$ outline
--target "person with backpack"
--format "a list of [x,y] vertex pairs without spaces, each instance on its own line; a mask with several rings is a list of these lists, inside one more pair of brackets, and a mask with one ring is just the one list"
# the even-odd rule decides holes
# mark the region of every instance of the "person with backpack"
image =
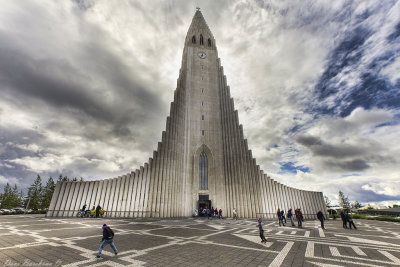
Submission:
[[119,254],[118,253],[118,251],[115,245],[113,240],[114,236],[114,232],[113,231],[107,224],[103,224],[102,228],[103,230],[103,237],[101,241],[102,243],[99,249],[99,252],[97,256],[95,257],[100,258],[103,249],[106,245],[110,244],[110,245],[113,250],[115,255]]
[[258,225],[257,225],[259,228],[259,232],[261,240],[262,243],[266,243],[267,241],[264,235],[264,231],[262,227],[262,219],[260,218],[258,218]]
[[293,217],[292,208],[290,208],[287,213],[287,217],[289,218],[291,222],[291,226],[295,226],[293,219]]

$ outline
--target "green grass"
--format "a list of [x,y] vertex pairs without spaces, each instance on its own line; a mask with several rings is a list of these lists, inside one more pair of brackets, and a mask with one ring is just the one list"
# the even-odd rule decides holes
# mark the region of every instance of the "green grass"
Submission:
[[[352,214],[353,219],[359,219],[374,220],[385,221],[396,222],[400,222],[400,218],[388,217],[382,216],[378,217],[374,217],[358,214]],[[337,218],[341,218],[340,215],[336,215],[335,217]],[[330,216],[328,217],[333,219],[333,215],[328,215]]]

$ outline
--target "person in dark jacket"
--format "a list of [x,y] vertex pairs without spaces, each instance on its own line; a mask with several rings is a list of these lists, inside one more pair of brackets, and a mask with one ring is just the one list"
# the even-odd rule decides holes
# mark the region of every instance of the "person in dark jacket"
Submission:
[[298,224],[298,228],[302,228],[302,226],[303,216],[301,211],[299,207],[298,209],[295,210],[295,214]]
[[321,228],[324,229],[325,229],[324,226],[324,222],[325,218],[322,212],[322,211],[319,210],[317,213],[317,217],[319,221],[320,219],[321,224]]
[[110,245],[116,256],[118,253],[118,251],[113,241],[114,236],[114,232],[113,231],[107,224],[103,224],[102,228],[103,230],[103,237],[101,241],[102,243],[99,249],[99,252],[97,256],[95,257],[100,258],[103,249],[106,245],[110,244]]
[[351,230],[353,225],[354,227],[354,229],[357,230],[357,228],[354,223],[352,217],[353,216],[349,213],[347,213],[346,216],[346,220],[349,224],[349,227]]
[[292,208],[290,208],[287,213],[287,217],[289,218],[291,222],[291,226],[295,226],[293,219],[293,217]]
[[334,220],[336,220],[336,214],[337,214],[336,210],[332,210],[333,221]]
[[100,214],[101,207],[98,203],[98,206],[96,208],[96,218],[98,218]]
[[262,243],[266,243],[267,241],[264,235],[264,230],[263,230],[261,222],[262,222],[261,218],[258,219],[258,224],[257,226],[259,227],[259,231],[261,240]]
[[349,228],[347,227],[347,223],[346,214],[345,216],[344,211],[341,211],[340,215],[343,222],[343,228]]

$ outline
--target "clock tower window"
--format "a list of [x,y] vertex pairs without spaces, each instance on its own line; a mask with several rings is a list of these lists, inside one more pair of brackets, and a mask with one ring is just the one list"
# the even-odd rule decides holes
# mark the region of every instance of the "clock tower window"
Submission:
[[194,35],[192,38],[192,43],[195,44],[196,44],[196,37]]
[[200,33],[200,45],[203,45],[204,44],[203,39],[203,37]]
[[211,47],[211,43],[212,45],[211,40],[209,37],[208,42],[208,46]]

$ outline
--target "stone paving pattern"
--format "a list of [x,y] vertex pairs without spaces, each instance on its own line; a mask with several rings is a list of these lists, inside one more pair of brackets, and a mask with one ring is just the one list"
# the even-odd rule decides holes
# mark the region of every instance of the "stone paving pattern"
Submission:
[[[235,221],[231,219],[215,219],[209,220],[201,218],[161,219],[136,219],[46,218],[42,215],[20,216],[0,216],[0,266],[209,266],[358,266],[400,266],[400,224],[396,223],[364,220],[355,220],[358,230],[343,229],[341,220],[330,220],[325,223],[326,230],[321,229],[318,221],[310,220],[304,222],[304,228],[278,226],[277,221],[264,221],[263,225],[268,242],[264,245],[260,242],[256,220],[242,219]],[[102,235],[102,223],[108,223],[115,232],[115,244],[120,252],[115,257],[110,247],[106,247],[100,259],[96,258]]]

